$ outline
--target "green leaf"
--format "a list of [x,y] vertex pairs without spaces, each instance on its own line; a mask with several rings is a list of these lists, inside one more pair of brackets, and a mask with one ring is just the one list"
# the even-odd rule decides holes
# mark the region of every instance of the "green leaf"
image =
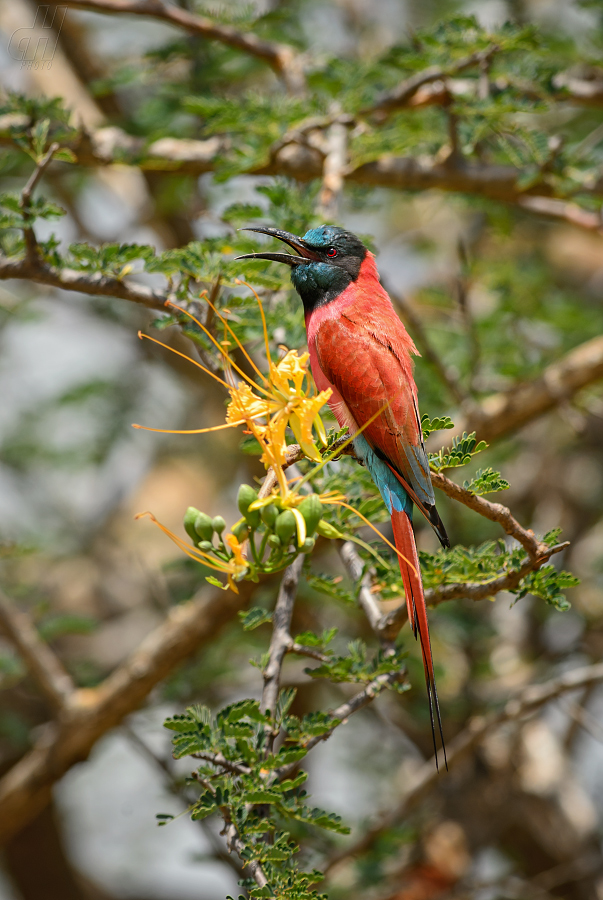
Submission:
[[454,422],[447,416],[437,417],[431,420],[427,414],[423,414],[421,417],[421,425],[424,441],[428,438],[431,433],[441,430],[454,428]]
[[272,621],[272,612],[263,608],[258,607],[254,607],[247,611],[239,611],[238,615],[241,620],[244,630],[249,631],[253,630],[263,624]]
[[510,485],[499,473],[489,467],[483,470],[478,469],[475,475],[472,479],[464,481],[463,487],[468,490],[477,495],[482,495],[488,493],[496,492],[508,489]]
[[229,585],[222,583],[216,576],[210,575],[205,577],[205,579],[208,583],[225,591],[229,589]]
[[470,434],[463,432],[463,434],[454,438],[450,448],[442,449],[437,453],[429,455],[429,459],[431,468],[438,472],[446,468],[459,467],[469,462],[472,457],[486,449],[488,445],[485,441],[477,442],[475,431]]

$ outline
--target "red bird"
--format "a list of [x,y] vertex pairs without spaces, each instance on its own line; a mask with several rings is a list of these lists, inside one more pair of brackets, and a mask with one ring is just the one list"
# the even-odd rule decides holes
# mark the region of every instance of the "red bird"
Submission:
[[319,392],[330,387],[332,394],[329,404],[340,426],[355,434],[366,425],[353,441],[356,456],[366,465],[389,510],[405,593],[410,625],[421,644],[435,749],[434,711],[446,759],[423,589],[412,524],[413,501],[431,524],[444,548],[451,546],[436,508],[427,455],[423,441],[411,356],[419,353],[393,308],[391,300],[380,283],[374,257],[354,234],[333,226],[324,225],[307,232],[303,238],[273,228],[259,227],[244,229],[269,235],[287,243],[297,253],[255,253],[242,258],[269,259],[290,265],[292,282],[303,300],[312,374]]

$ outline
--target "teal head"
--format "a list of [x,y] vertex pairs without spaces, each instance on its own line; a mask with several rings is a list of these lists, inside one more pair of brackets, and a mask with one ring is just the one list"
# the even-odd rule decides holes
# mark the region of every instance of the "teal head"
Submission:
[[255,253],[240,257],[239,259],[265,259],[284,263],[290,266],[292,283],[301,297],[306,313],[334,299],[353,282],[358,279],[361,265],[367,254],[367,249],[357,236],[337,226],[323,225],[308,231],[302,238],[281,230],[268,227],[250,227],[245,229],[274,237],[288,244],[295,252]]

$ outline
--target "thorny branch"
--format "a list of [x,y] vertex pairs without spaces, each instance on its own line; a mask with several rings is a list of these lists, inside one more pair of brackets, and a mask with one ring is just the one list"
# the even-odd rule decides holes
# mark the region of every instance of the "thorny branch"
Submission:
[[[547,703],[568,692],[603,681],[603,662],[591,666],[575,669],[541,685],[531,685],[506,703],[502,710],[488,716],[472,718],[467,728],[455,737],[448,745],[448,764],[449,770],[468,754],[485,736],[504,723],[519,719],[536,711]],[[331,872],[340,862],[367,851],[383,833],[405,818],[412,809],[428,795],[439,782],[434,759],[424,762],[414,775],[412,788],[406,791],[394,807],[381,815],[359,840],[345,849],[333,855],[328,861],[324,869],[325,874]]]
[[190,33],[207,39],[214,40],[266,62],[282,79],[292,93],[304,93],[305,81],[301,57],[289,45],[262,40],[252,33],[238,30],[232,26],[219,24],[206,17],[194,14],[176,5],[168,5],[156,0],[52,0],[61,5],[104,14],[123,14],[155,18],[184,29]]

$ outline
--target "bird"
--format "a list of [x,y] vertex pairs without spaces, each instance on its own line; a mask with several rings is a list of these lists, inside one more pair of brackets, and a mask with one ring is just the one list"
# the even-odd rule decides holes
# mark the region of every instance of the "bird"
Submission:
[[436,765],[438,761],[435,725],[436,719],[446,766],[447,760],[433,662],[426,607],[412,522],[413,506],[417,507],[429,522],[444,548],[451,544],[436,507],[427,454],[424,444],[411,358],[419,353],[380,281],[374,255],[354,233],[333,225],[323,225],[310,229],[302,238],[274,227],[253,226],[243,229],[276,238],[295,252],[255,252],[237,259],[261,259],[284,263],[291,268],[291,280],[303,303],[311,370],[318,391],[332,390],[328,403],[341,428],[346,427],[353,438],[354,454],[367,468],[389,511],[405,594],[410,626],[420,642],[426,682]]

